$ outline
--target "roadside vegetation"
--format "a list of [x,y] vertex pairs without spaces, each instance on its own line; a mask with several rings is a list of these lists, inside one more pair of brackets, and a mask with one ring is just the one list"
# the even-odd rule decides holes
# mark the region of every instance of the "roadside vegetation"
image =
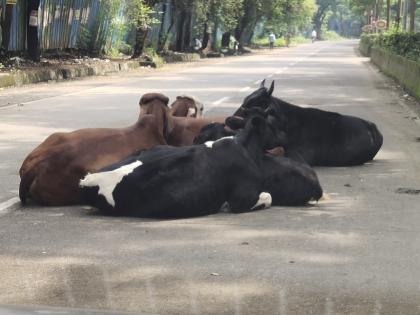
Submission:
[[[46,0],[39,2],[39,10],[37,24],[38,32],[29,33],[30,27],[25,26],[25,18],[30,12],[24,8],[25,0],[17,0],[16,5],[0,0],[1,13],[0,20],[2,29],[0,62],[9,68],[8,59],[17,56],[39,61],[40,57],[51,58],[67,56],[82,57],[94,57],[118,59],[125,58],[153,60],[157,63],[163,62],[159,55],[197,52],[203,57],[224,54],[240,54],[248,51],[247,47],[269,46],[268,35],[272,33],[276,36],[275,47],[285,47],[287,37],[292,45],[310,41],[312,30],[316,31],[317,40],[335,40],[359,37],[363,27],[388,15],[398,33],[403,30],[419,29],[419,21],[415,19],[415,10],[410,10],[409,5],[416,7],[416,1],[407,0],[403,11],[402,0],[389,0],[386,6],[384,1],[362,0],[183,0],[117,0],[97,1],[81,0],[77,2],[70,0]],[[371,39],[379,45],[388,46],[412,56],[417,55],[416,44],[409,44],[417,38],[410,35],[393,35],[375,35],[378,39]]]

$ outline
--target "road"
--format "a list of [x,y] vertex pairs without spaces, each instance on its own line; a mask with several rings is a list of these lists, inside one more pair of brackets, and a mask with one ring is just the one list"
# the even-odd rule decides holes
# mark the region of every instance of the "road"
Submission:
[[[188,66],[174,66],[164,71],[140,73],[1,91],[0,105],[10,105],[0,109],[0,304],[42,305],[166,314],[420,314],[420,194],[415,194],[420,187],[420,127],[418,117],[390,79],[386,78],[355,52],[356,41],[319,42],[247,56],[212,60]],[[32,206],[23,208],[14,205],[19,181],[17,173],[23,158],[51,132],[85,127],[126,126],[135,121],[138,114],[138,100],[143,93],[157,90],[172,98],[181,94],[193,94],[204,102],[207,115],[230,114],[262,78],[276,79],[275,95],[293,103],[355,115],[375,122],[384,135],[384,145],[374,161],[359,167],[315,168],[327,197],[313,207],[276,207],[263,211],[236,215],[225,213],[198,218],[177,220],[151,220],[127,218],[113,218],[96,215],[86,207],[47,208]]]

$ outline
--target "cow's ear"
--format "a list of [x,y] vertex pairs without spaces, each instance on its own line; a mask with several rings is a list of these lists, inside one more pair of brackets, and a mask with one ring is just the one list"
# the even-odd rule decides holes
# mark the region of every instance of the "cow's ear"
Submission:
[[270,87],[268,91],[268,95],[271,96],[274,90],[274,80],[273,80]]
[[264,78],[261,82],[260,87],[261,88],[265,87],[265,80]]
[[230,128],[231,130],[235,130],[244,128],[245,124],[245,120],[241,117],[235,116],[229,116],[231,117],[227,117],[225,121],[226,126]]

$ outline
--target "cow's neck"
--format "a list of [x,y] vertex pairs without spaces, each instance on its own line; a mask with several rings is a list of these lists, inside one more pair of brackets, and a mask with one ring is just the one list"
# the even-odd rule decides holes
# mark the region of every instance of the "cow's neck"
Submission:
[[244,147],[248,152],[248,153],[255,162],[259,163],[264,155],[264,150],[261,143],[261,137],[255,132],[247,132],[244,130],[245,131],[238,135],[237,139],[238,143]]

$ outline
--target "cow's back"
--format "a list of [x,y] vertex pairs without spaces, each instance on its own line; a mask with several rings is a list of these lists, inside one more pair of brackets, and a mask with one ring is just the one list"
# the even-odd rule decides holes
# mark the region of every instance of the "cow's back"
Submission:
[[145,118],[146,122],[122,129],[101,128],[83,129],[68,133],[61,133],[56,136],[52,135],[30,153],[23,163],[20,172],[21,178],[20,195],[22,202],[25,202],[28,192],[32,199],[44,205],[64,205],[80,203],[81,198],[78,186],[79,180],[88,172],[94,172],[110,164],[117,162],[133,153],[156,145],[165,143],[163,137],[159,138],[154,132],[153,119]]
[[372,160],[381,147],[383,141],[382,136],[374,123],[368,121],[357,117],[346,115],[316,109],[298,108],[300,112],[297,119],[299,122],[288,135],[290,142],[286,149],[292,152],[291,154],[300,155],[311,165],[328,166],[346,166],[363,164],[368,161]]

